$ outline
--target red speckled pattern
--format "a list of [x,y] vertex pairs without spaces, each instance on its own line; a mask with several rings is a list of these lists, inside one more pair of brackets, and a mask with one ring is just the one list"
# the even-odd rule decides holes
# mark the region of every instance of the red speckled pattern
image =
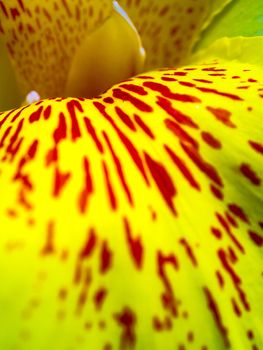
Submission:
[[147,68],[173,66],[185,62],[186,58],[199,38],[201,30],[210,22],[212,17],[231,1],[225,0],[198,0],[161,0],[120,0],[119,3],[127,12],[133,21],[140,35],[147,54],[146,61]]
[[262,91],[261,70],[253,65],[212,60],[204,65],[150,72],[115,86],[97,99],[59,98],[41,101],[0,115],[0,197],[1,239],[0,277],[3,282],[1,286],[0,343],[11,349],[27,350],[52,348],[57,349],[186,349],[213,350],[218,349],[259,350],[262,343],[261,323],[262,311],[262,247],[263,243],[262,192],[263,147],[262,140]]
[[112,0],[73,0],[47,0],[43,1],[37,0],[30,1],[20,0],[9,0],[7,1],[0,1],[0,30],[18,77],[21,88],[25,95],[32,90],[37,90],[41,96],[60,96],[64,94],[67,80],[72,61],[76,52],[81,46],[86,36],[101,25],[112,13]]

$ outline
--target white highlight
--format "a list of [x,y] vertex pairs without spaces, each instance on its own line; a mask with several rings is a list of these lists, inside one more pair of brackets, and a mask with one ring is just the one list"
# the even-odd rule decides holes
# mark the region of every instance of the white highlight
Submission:
[[38,102],[40,100],[40,96],[36,91],[32,91],[28,93],[26,97],[26,102],[29,104],[33,104],[31,103]]
[[137,32],[137,30],[129,17],[122,7],[119,5],[117,1],[114,1],[113,4],[113,6],[116,11],[117,12],[128,22],[133,29]]

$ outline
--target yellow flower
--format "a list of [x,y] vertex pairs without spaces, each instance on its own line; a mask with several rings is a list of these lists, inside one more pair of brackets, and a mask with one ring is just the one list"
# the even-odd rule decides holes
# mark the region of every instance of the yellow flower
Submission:
[[[20,92],[10,74],[10,63],[2,47],[1,75],[3,91],[10,85],[9,93],[1,99],[2,110],[12,103],[17,107],[28,91],[35,90],[45,99],[0,114],[0,249],[0,348],[4,350],[137,349],[184,350],[254,350],[263,348],[262,327],[262,210],[263,129],[262,124],[263,71],[262,64],[263,42],[256,25],[250,28],[239,27],[233,20],[246,22],[244,7],[255,17],[260,15],[261,5],[254,5],[248,10],[244,0],[231,3],[221,20],[216,20],[211,28],[207,25],[229,1],[124,0],[120,2],[134,22],[140,37],[118,4],[109,0],[81,0],[41,1],[10,0],[0,2],[0,29],[17,75]],[[200,51],[190,55],[204,28],[205,34],[198,43]],[[103,93],[103,89],[120,80],[126,78]],[[221,38],[226,30],[233,38]],[[141,41],[146,52],[145,69]],[[69,92],[78,97],[61,98]],[[102,95],[92,98],[83,98],[97,93]]]

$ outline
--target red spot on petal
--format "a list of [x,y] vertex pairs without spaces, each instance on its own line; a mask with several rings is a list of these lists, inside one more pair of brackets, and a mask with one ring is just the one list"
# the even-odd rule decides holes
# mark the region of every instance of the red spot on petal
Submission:
[[215,186],[213,184],[212,186],[211,184],[210,189],[212,193],[217,199],[222,200],[223,200],[224,196],[221,190]]
[[210,83],[208,84],[214,83],[210,80],[202,79],[194,79],[192,80],[205,83]]
[[[11,123],[14,123],[20,116],[22,112],[30,106],[31,105],[28,105],[24,107],[19,110],[18,111],[13,117],[11,121]],[[7,118],[9,114],[13,112],[12,111],[6,116]],[[1,127],[1,122],[0,125]]]
[[164,81],[168,81],[169,82],[173,81],[177,81],[177,79],[169,77],[162,77],[161,79]]
[[94,300],[95,306],[98,311],[102,309],[103,304],[107,295],[107,290],[104,288],[102,288],[98,290],[94,296]]
[[128,222],[127,218],[124,218],[124,224],[126,235],[127,240],[132,257],[137,268],[140,269],[142,268],[143,260],[143,245],[142,245],[140,237],[136,238],[133,238],[129,222]]
[[54,243],[54,237],[55,233],[54,229],[55,225],[53,221],[50,221],[48,224],[47,229],[47,233],[45,245],[42,250],[40,254],[44,256],[52,254],[55,252]]
[[227,70],[223,68],[212,67],[208,67],[210,68],[203,68],[202,71],[215,72],[222,72]]
[[141,111],[146,112],[152,112],[153,110],[153,109],[150,105],[146,104],[143,100],[139,99],[124,91],[120,89],[113,89],[113,95],[114,97],[123,101],[127,101],[131,103],[133,106]]
[[[149,184],[146,172],[145,171],[143,162],[138,151],[128,137],[124,134],[120,128],[118,128],[115,122],[111,117],[106,111],[104,106],[98,102],[94,102],[94,105],[99,111],[106,119],[111,125],[114,129],[128,152],[137,168],[140,172],[144,179],[147,185]],[[107,143],[109,143],[108,140]]]
[[113,104],[114,103],[114,99],[111,97],[107,97],[103,99],[104,102],[109,104]]
[[176,189],[174,185],[170,176],[164,166],[158,162],[154,160],[146,153],[145,154],[145,159],[153,178],[163,197],[165,201],[174,214],[176,214],[176,211],[173,203],[173,199],[176,194]]
[[51,114],[52,110],[52,109],[51,105],[50,105],[46,107],[43,113],[45,121],[46,120],[48,120]]
[[83,247],[80,252],[79,255],[79,259],[82,260],[89,258],[93,251],[97,242],[97,237],[94,229],[92,228],[91,228],[88,233],[88,235]]
[[253,231],[249,230],[248,233],[251,239],[256,245],[260,247],[263,246],[263,237],[262,237],[257,233]]
[[143,131],[144,133],[152,139],[155,139],[155,137],[153,133],[149,127],[138,115],[134,114],[134,119],[135,121],[138,125]]
[[60,171],[58,167],[56,167],[54,175],[54,183],[53,194],[56,198],[57,197],[61,194],[62,189],[63,189],[70,178],[71,174],[71,173],[68,172],[64,173]]
[[220,288],[224,288],[225,283],[224,280],[224,279],[221,273],[219,273],[221,272],[217,270],[216,273],[216,275]]
[[193,265],[194,266],[196,267],[198,264],[197,260],[193,252],[193,249],[192,248],[185,238],[182,238],[180,241],[180,242],[183,246],[185,249],[185,250]]
[[263,155],[263,144],[253,141],[249,141],[250,146],[257,152]]
[[185,144],[188,144],[194,147],[194,148],[198,148],[198,142],[193,138],[179,125],[169,119],[165,119],[164,123],[165,123],[166,126],[179,140],[180,141]]
[[165,97],[169,99],[178,100],[176,101],[195,103],[200,102],[202,101],[198,98],[194,96],[186,94],[182,94],[176,93],[171,92],[169,88],[165,85],[159,83],[153,82],[145,82],[144,81],[143,86],[148,88],[154,91],[161,93],[163,97]]
[[123,188],[129,202],[133,207],[133,201],[131,193],[129,187],[127,183],[123,172],[122,165],[113,148],[109,138],[106,132],[104,131],[103,130],[103,135],[111,153],[113,158],[118,175]]
[[136,131],[135,125],[134,124],[130,118],[121,108],[117,107],[115,107],[115,110],[117,114],[122,121],[130,130],[135,131]]
[[186,76],[187,74],[187,72],[181,72],[177,71],[173,73],[173,75],[178,76]]
[[33,123],[39,121],[43,110],[43,106],[39,107],[35,112],[31,113],[31,114],[29,118],[30,123]]
[[231,300],[234,312],[237,316],[238,317],[240,317],[242,314],[241,310],[236,301],[234,298],[231,298]]
[[178,83],[183,86],[190,87],[195,87],[196,85],[192,83],[183,81],[179,81]]
[[240,167],[240,170],[243,175],[253,184],[257,186],[259,186],[261,184],[261,180],[252,168],[251,165],[244,163],[242,163]]
[[112,210],[116,210],[117,208],[117,199],[114,192],[112,182],[111,184],[110,174],[106,163],[104,162],[106,161],[102,161],[102,164],[104,175],[106,185],[108,194],[109,196],[110,203]]
[[204,292],[207,300],[208,306],[211,311],[216,324],[218,329],[221,334],[226,347],[229,347],[230,345],[229,339],[228,336],[228,332],[222,321],[222,318],[217,304],[212,294],[208,288],[206,287],[204,287]]
[[212,135],[211,133],[207,132],[202,132],[201,135],[204,141],[210,146],[215,149],[220,149],[222,146],[221,142]]
[[23,137],[18,140],[18,139],[23,127],[24,119],[21,119],[14,133],[10,139],[6,152],[10,154],[11,156],[11,160],[13,160],[20,148],[23,141]]
[[189,145],[190,144],[181,143],[181,145],[183,149],[188,156],[194,163],[204,174],[218,185],[221,187],[223,186],[222,180],[217,171],[213,166],[205,161],[199,153],[197,149],[196,148]]
[[162,322],[159,318],[160,317],[154,316],[152,321],[153,327],[156,331],[167,331],[171,330],[173,326],[172,321],[170,317],[166,316]]
[[131,84],[123,84],[121,85],[120,86],[120,87],[127,90],[131,92],[133,92],[139,95],[143,96],[147,95],[147,93],[143,88],[142,86]]
[[58,151],[56,147],[52,149],[47,152],[46,159],[46,165],[47,167],[54,162],[57,162],[58,158]]
[[4,145],[5,141],[9,134],[12,129],[12,126],[11,126],[7,128],[4,133],[0,141],[0,147],[1,149]]
[[223,216],[218,213],[216,213],[216,216],[218,220],[222,227],[225,231],[236,246],[243,254],[245,252],[244,248],[239,241],[232,232],[230,228],[228,223]]
[[195,122],[194,123],[190,117],[184,114],[180,111],[179,110],[172,107],[172,102],[167,99],[160,97],[158,97],[157,105],[158,105],[170,115],[177,123],[188,126],[194,128],[198,128],[198,126]]
[[232,213],[243,221],[247,223],[249,223],[249,221],[246,214],[245,213],[243,209],[239,206],[235,204],[229,204],[228,207],[229,209]]
[[234,270],[232,265],[231,264],[232,261],[232,264],[236,262],[236,259],[234,255],[233,257],[230,251],[230,255],[226,255],[228,254],[222,249],[218,249],[218,255],[223,267],[229,275],[232,281],[234,286],[237,291],[241,301],[245,309],[248,311],[250,310],[250,306],[247,300],[246,294],[244,292],[241,288],[241,283],[242,283],[241,279]]
[[243,97],[242,99],[240,96],[233,94],[222,92],[219,91],[215,89],[209,88],[199,87],[197,87],[195,88],[205,93],[211,93],[224,97],[228,98],[232,100],[239,101],[243,101]]
[[254,334],[252,330],[248,330],[247,333],[248,340],[249,339],[251,340],[254,339]]
[[84,117],[84,120],[86,128],[88,133],[92,138],[92,139],[94,142],[96,147],[100,153],[104,153],[103,147],[101,142],[98,137],[96,131],[91,122],[87,117]]
[[180,171],[185,179],[188,181],[191,186],[199,191],[200,191],[200,186],[199,184],[195,179],[191,172],[186,165],[183,159],[182,159],[173,152],[169,147],[165,145],[164,147],[174,163]]
[[162,295],[162,301],[165,308],[169,310],[174,317],[178,315],[177,303],[172,286],[166,271],[165,268],[167,265],[171,265],[175,270],[178,270],[179,266],[176,258],[173,254],[165,256],[161,251],[158,251],[157,257],[157,261],[158,273],[162,281],[165,288],[165,292]]
[[221,122],[228,127],[232,128],[236,128],[236,125],[230,120],[231,114],[231,112],[222,108],[217,108],[209,107],[208,105],[207,110],[210,112],[215,116],[217,120]]
[[77,111],[81,112],[82,114],[83,110],[82,106],[80,102],[76,100],[72,100],[67,103],[67,108],[69,112],[71,120],[71,126],[72,140],[74,141],[81,136],[81,134],[78,122],[77,115]]
[[122,328],[121,342],[120,347],[122,349],[130,349],[134,348],[136,340],[135,330],[135,326],[137,319],[135,314],[130,308],[126,307],[125,307],[122,312],[114,315],[114,317],[118,323]]
[[66,133],[67,127],[64,114],[62,113],[60,113],[59,116],[59,121],[58,126],[54,132],[53,135],[54,140],[57,145],[61,140],[62,140],[66,138]]
[[108,244],[105,240],[102,244],[102,246],[100,256],[100,273],[104,274],[104,273],[108,272],[111,267],[113,254],[110,249],[109,250]]
[[78,201],[80,211],[82,214],[85,213],[87,207],[88,201],[88,199],[93,191],[93,186],[92,179],[90,171],[90,165],[88,160],[85,156],[83,160],[84,176],[84,187],[79,197],[79,203]]
[[211,232],[217,239],[221,239],[222,237],[222,233],[219,229],[215,227],[211,227]]

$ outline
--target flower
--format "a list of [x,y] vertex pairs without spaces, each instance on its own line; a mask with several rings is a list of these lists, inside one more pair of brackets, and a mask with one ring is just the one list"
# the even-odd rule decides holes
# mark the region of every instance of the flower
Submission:
[[[0,344],[2,349],[168,349],[260,349],[263,344],[261,331],[262,311],[262,195],[262,61],[263,43],[261,37],[244,37],[222,38],[189,57],[200,32],[227,1],[203,2],[203,8],[199,15],[195,15],[201,3],[196,1],[168,1],[166,6],[150,1],[127,1],[122,1],[139,31],[146,51],[148,68],[177,62],[186,62],[181,67],[150,70],[115,85],[100,96],[92,99],[53,97],[0,114],[0,211],[1,233],[0,276],[2,281],[0,291]],[[60,89],[66,87],[67,72],[72,62],[71,53],[78,54],[87,29],[92,35],[104,25],[112,10],[111,1],[47,1],[43,5],[10,0],[9,5],[0,0],[1,28],[18,73],[18,78],[26,90],[37,89],[42,97],[54,88]],[[211,31],[207,28],[199,47],[218,36],[217,19]],[[170,38],[179,34],[183,24],[191,31],[183,30],[188,39],[176,37],[177,52],[169,46]],[[224,18],[238,18],[239,7],[231,6]],[[187,10],[184,17],[173,6]],[[52,86],[51,76],[61,80]],[[45,28],[44,34],[39,36],[38,28]],[[91,18],[88,27],[82,18]],[[137,58],[139,44],[132,54]],[[61,37],[68,45],[61,45]],[[239,1],[241,8],[246,3]]]

